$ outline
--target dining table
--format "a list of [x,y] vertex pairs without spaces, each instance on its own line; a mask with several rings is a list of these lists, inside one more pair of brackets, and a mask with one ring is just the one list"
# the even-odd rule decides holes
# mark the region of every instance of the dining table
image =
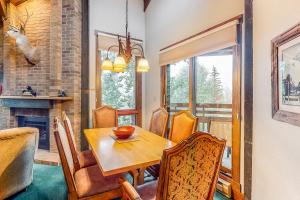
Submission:
[[144,178],[144,172],[147,167],[160,163],[163,153],[165,149],[173,147],[175,143],[169,140],[147,130],[137,126],[134,126],[135,130],[132,139],[126,140],[125,141],[119,140],[115,137],[113,131],[113,127],[109,128],[103,128],[85,129],[84,132],[85,136],[93,154],[95,157],[98,165],[102,172],[103,176],[109,176],[122,173],[130,172],[134,171],[138,173],[139,179],[139,184],[143,184]]

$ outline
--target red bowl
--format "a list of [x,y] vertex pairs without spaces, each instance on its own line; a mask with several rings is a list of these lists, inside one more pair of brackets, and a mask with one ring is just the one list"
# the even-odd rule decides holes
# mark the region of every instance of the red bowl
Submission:
[[121,127],[114,128],[113,131],[115,135],[118,139],[127,139],[134,133],[135,129],[134,127],[130,126],[119,126]]

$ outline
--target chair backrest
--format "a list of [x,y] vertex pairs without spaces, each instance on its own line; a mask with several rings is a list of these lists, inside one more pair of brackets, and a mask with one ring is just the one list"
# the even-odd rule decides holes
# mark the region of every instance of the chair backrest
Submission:
[[197,126],[198,122],[197,117],[196,117],[189,111],[182,111],[175,113],[172,118],[170,131],[169,136],[168,138],[172,141],[176,143],[180,142],[188,137],[197,130]]
[[217,121],[214,120],[210,121],[209,133],[210,133],[218,137],[226,140],[226,146],[231,147],[232,147],[232,122],[230,121]]
[[186,140],[171,148],[164,151],[162,159],[162,163],[160,169],[160,174],[164,174],[164,176],[160,176],[158,183],[156,198],[158,200],[180,200],[184,199],[195,200],[212,200],[214,195],[215,190],[225,145],[225,141],[208,134],[200,132],[196,132]]
[[150,123],[150,126],[149,131],[154,133],[160,136],[164,137],[167,129],[168,120],[168,116],[169,116],[167,111],[163,108],[160,108],[154,111],[153,111]]
[[62,113],[63,121],[66,133],[70,148],[73,160],[75,171],[79,170],[80,168],[80,166],[76,147],[75,138],[73,130],[72,125],[69,118],[64,111]]
[[114,127],[118,126],[118,117],[117,110],[116,110],[109,106],[103,106],[94,110],[93,111],[93,127],[96,128],[105,128]]
[[74,168],[72,156],[65,129],[57,117],[54,120],[54,134],[58,150],[62,165],[63,170],[69,193],[76,192],[73,174],[74,174]]

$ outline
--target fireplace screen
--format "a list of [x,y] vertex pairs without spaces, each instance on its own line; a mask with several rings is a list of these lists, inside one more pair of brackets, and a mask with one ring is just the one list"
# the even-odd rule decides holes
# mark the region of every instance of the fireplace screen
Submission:
[[21,127],[34,127],[39,129],[39,145],[38,147],[39,149],[50,150],[49,139],[49,118],[47,117],[26,116],[25,116],[18,116],[18,126]]

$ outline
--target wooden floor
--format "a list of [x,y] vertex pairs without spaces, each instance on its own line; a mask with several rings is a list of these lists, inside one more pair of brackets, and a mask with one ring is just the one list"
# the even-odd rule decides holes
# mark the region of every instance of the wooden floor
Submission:
[[38,149],[35,155],[35,163],[41,164],[52,165],[56,166],[60,165],[60,159],[58,153],[53,153],[46,150]]

